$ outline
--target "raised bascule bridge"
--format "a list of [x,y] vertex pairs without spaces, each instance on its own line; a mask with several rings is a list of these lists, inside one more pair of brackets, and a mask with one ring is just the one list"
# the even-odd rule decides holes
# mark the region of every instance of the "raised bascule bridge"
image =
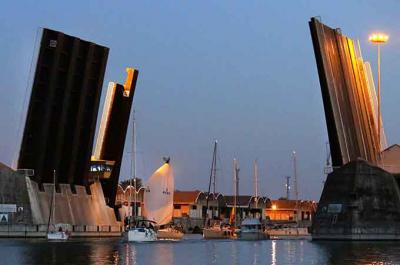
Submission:
[[[109,52],[109,48],[50,29],[42,29],[40,44],[37,53],[37,63],[32,82],[31,96],[27,108],[25,124],[22,135],[17,165],[15,169],[0,164],[0,178],[1,208],[8,208],[6,225],[34,225],[22,235],[40,235],[46,232],[50,211],[50,206],[54,185],[56,186],[54,223],[61,223],[73,225],[70,229],[77,233],[82,232],[114,232],[118,234],[121,230],[121,224],[116,219],[113,207],[115,200],[127,129],[138,75],[138,71],[132,68],[127,68],[127,78],[123,85],[111,81],[108,88],[96,141],[95,135],[103,81]],[[1,230],[10,229],[0,224],[0,236],[13,236]]]
[[400,240],[400,145],[387,146],[381,115],[370,64],[363,60],[359,43],[342,34],[341,29],[334,29],[329,27],[316,18],[311,18],[309,23],[318,71],[321,89],[332,160],[332,172],[328,174],[320,200],[312,228],[313,239],[362,240]]

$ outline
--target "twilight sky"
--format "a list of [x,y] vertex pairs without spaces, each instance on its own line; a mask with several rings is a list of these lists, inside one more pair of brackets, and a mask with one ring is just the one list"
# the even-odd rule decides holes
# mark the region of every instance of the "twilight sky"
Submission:
[[[400,94],[398,84],[400,80],[400,2],[395,0],[379,1],[368,0],[318,1],[174,1],[170,0],[148,1],[112,1],[108,0],[62,1],[25,1],[3,0],[0,12],[0,61],[2,65],[0,73],[0,160],[10,166],[19,148],[18,132],[23,128],[22,112],[25,98],[29,98],[30,90],[27,86],[37,31],[41,27],[47,27],[110,47],[110,53],[103,88],[103,97],[109,80],[124,83],[126,66],[138,68],[140,72],[134,100],[135,104],[138,134],[137,175],[146,180],[161,163],[161,156],[171,155],[176,177],[176,188],[182,190],[207,188],[214,138],[219,140],[219,157],[217,191],[232,193],[232,158],[238,158],[240,167],[240,193],[253,193],[252,164],[254,159],[258,158],[260,191],[273,199],[284,195],[284,176],[292,174],[291,151],[296,150],[298,157],[299,194],[301,198],[318,200],[321,193],[327,136],[319,83],[308,23],[311,16],[321,16],[323,22],[334,28],[340,27],[343,33],[361,41],[364,59],[371,61],[375,71],[376,48],[367,42],[369,32],[381,30],[390,35],[389,43],[382,49],[382,111],[389,144],[400,143],[400,111],[398,105]],[[130,172],[131,132],[129,128],[120,179],[128,179]]]

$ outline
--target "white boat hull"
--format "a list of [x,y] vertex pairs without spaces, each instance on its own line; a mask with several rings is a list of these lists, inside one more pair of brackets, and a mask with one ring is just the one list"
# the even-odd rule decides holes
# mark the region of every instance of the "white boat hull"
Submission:
[[131,242],[149,242],[156,241],[157,239],[157,234],[153,229],[143,228],[133,228],[128,231],[128,241]]
[[309,233],[307,228],[302,228],[290,227],[288,228],[279,228],[266,230],[266,235],[267,233],[270,238],[277,239],[309,239],[312,237]]
[[49,232],[47,235],[47,239],[50,240],[68,240],[70,235],[65,232]]
[[262,231],[248,231],[244,232],[240,232],[239,235],[239,239],[242,240],[264,240],[268,238]]

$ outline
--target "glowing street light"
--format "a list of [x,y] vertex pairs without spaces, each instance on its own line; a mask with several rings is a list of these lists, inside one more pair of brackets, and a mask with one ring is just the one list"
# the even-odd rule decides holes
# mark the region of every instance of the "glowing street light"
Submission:
[[378,129],[379,149],[380,147],[379,152],[381,151],[381,103],[381,86],[380,65],[380,46],[388,41],[389,37],[387,34],[383,33],[374,33],[369,36],[369,41],[372,43],[377,45],[378,56],[377,59],[377,66],[378,82],[377,103],[378,113],[377,117],[378,121]]
[[386,43],[388,41],[389,37],[389,36],[383,33],[374,33],[369,36],[369,41],[373,43]]

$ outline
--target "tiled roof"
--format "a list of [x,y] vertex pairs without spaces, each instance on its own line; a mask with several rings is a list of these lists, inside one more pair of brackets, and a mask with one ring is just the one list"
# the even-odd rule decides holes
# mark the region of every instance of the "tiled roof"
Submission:
[[389,151],[387,150],[395,149],[396,147],[396,149],[400,148],[400,145],[398,144],[394,144],[388,147],[384,150],[381,152]]
[[183,204],[188,203],[186,204],[194,203],[201,192],[197,190],[195,191],[174,191],[174,203],[179,203]]
[[[248,206],[250,203],[250,199],[251,201],[252,196],[246,195],[239,195],[241,196],[237,196],[237,206]],[[224,198],[226,202],[227,205],[234,205],[235,196],[229,195],[225,195]]]

